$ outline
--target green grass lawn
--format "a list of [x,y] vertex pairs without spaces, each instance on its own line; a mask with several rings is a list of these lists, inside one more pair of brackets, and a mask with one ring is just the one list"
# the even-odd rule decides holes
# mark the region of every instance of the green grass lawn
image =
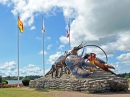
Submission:
[[27,88],[29,87],[22,87],[18,88],[0,88],[0,97],[52,97],[47,91],[43,91]]

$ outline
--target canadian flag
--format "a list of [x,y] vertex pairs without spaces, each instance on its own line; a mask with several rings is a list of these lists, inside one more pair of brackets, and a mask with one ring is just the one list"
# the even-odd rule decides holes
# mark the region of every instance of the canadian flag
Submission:
[[42,24],[42,32],[44,35],[45,32],[44,21],[43,19]]
[[67,34],[66,37],[69,38],[70,36],[70,19],[69,22],[67,26],[67,29],[66,34]]
[[69,38],[70,36],[69,32],[68,31],[67,29],[66,35],[67,33],[66,37]]

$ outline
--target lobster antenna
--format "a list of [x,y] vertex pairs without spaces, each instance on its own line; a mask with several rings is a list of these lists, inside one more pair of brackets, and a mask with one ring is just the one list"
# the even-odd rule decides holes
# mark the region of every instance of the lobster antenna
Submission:
[[80,48],[84,48],[87,43],[87,42],[83,44],[83,42],[82,42],[79,48],[82,49]]
[[83,44],[84,46],[83,42],[82,42],[79,48],[81,48],[79,49],[83,48]]
[[83,40],[81,44],[80,46],[84,45],[83,44]]
[[88,44],[86,43],[88,42],[84,43],[84,46]]
[[83,41],[82,42],[78,47],[80,47],[82,45]]
[[81,56],[82,58],[84,51],[84,46],[83,49]]

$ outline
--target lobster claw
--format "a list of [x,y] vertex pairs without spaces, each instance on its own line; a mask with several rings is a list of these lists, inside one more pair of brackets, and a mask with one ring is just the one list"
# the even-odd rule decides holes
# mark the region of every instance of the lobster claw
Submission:
[[77,77],[81,78],[85,78],[91,75],[92,74],[94,73],[89,70],[86,70],[81,67],[83,66],[90,67],[94,68],[92,67],[97,67],[95,65],[91,64],[88,62],[87,63],[83,61],[80,57],[73,55],[71,55],[67,57],[65,62],[69,68],[73,75],[75,75]]

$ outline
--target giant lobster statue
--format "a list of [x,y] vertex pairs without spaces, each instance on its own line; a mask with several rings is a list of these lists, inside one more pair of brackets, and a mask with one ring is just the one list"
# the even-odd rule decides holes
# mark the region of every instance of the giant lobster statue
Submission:
[[[107,56],[107,55],[103,49],[96,45],[88,45],[81,43],[79,46],[75,47],[71,50],[68,52],[66,52],[60,56],[57,60],[52,66],[52,67],[48,73],[46,75],[52,74],[52,78],[54,75],[53,73],[56,72],[55,74],[55,77],[60,77],[58,76],[59,74],[58,70],[61,69],[61,72],[60,73],[64,71],[65,73],[68,69],[69,73],[70,73],[71,70],[72,74],[79,78],[85,78],[91,75],[95,69],[97,67],[98,67],[108,72],[112,72],[110,73],[117,75],[108,68],[115,69],[113,66],[107,64],[108,59]],[[82,57],[84,51],[83,51],[81,56],[78,56],[77,52],[81,49],[86,47],[89,46],[94,46],[99,48],[103,51],[106,56],[106,62],[102,60],[101,59],[96,57],[96,54],[92,53],[88,54],[86,54]]]

